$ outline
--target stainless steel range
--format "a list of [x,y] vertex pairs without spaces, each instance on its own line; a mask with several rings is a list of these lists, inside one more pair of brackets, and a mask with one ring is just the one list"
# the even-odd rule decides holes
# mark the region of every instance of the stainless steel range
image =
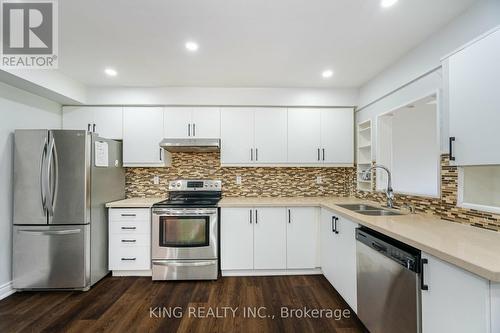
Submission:
[[219,247],[218,243],[219,223],[219,215],[217,205],[221,197],[221,180],[177,180],[169,182],[169,199],[153,205],[152,216],[152,280],[213,280],[218,278],[218,259]]

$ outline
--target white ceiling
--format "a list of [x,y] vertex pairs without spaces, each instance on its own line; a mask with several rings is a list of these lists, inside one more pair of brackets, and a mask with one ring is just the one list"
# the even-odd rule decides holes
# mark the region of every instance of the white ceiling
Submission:
[[[388,66],[462,12],[477,0],[400,0],[393,8],[381,8],[378,0],[71,0],[61,0],[59,4],[60,57],[59,66],[61,72],[88,85],[137,86],[212,86],[243,87],[358,87]],[[189,54],[184,47],[186,40],[196,40],[201,47],[196,54]],[[102,70],[108,66],[116,69],[119,74],[115,78],[106,77]],[[321,78],[321,72],[328,68],[336,73],[328,80]]]

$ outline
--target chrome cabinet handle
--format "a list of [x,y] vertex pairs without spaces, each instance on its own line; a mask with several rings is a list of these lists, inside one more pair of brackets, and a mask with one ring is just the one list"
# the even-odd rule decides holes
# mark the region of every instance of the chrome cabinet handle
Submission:
[[192,124],[193,132],[193,136],[196,136],[196,130],[195,123]]
[[134,258],[121,258],[122,261],[135,261],[136,260],[135,256]]
[[258,224],[258,211],[259,210],[255,209],[255,224]]
[[134,239],[122,239],[121,242],[126,243],[134,243],[137,241]]
[[251,225],[253,221],[252,220],[252,211],[250,208],[249,213],[249,219]]
[[136,230],[136,227],[121,227],[122,230]]
[[323,147],[322,152],[322,160],[325,161],[325,150]]
[[188,124],[188,136],[191,136],[191,124]]
[[136,215],[137,214],[127,213],[122,213],[121,216],[124,217],[135,217]]
[[251,161],[253,161],[253,148],[251,148]]
[[320,161],[320,148],[318,148],[317,151],[317,160]]
[[92,130],[95,134],[96,130],[96,125],[94,122],[93,126],[93,130]]
[[160,146],[159,151],[159,160],[162,161],[162,149]]
[[89,122],[88,127],[88,132],[91,132],[91,125]]
[[451,161],[455,161],[455,156],[453,156],[453,143],[455,142],[456,138],[457,137],[449,137],[449,160]]
[[335,217],[335,234],[339,234],[339,232],[337,228],[337,223],[339,219],[338,217]]
[[254,160],[258,161],[258,148],[255,148],[255,153],[256,159]]
[[288,222],[290,225],[291,221],[291,211],[292,210],[288,209]]

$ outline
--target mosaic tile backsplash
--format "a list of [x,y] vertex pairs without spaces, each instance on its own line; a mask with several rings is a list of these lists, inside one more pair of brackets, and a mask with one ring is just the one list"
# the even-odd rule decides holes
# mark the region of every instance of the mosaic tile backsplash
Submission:
[[[221,179],[223,183],[223,196],[228,197],[281,197],[346,196],[351,196],[385,203],[385,194],[378,192],[365,192],[357,191],[355,182],[356,168],[304,168],[296,167],[262,168],[235,167],[227,168],[220,167],[219,153],[173,153],[172,158],[172,166],[165,168],[126,168],[126,197],[166,197],[169,181],[182,178]],[[456,167],[449,165],[448,155],[443,155],[441,159],[441,198],[431,198],[395,194],[395,205],[398,207],[404,203],[413,205],[418,212],[434,214],[444,219],[497,231],[500,231],[500,215],[456,207],[458,181],[458,171]],[[157,186],[153,184],[153,176],[160,176],[160,182]],[[242,185],[236,185],[236,176],[242,176]],[[322,177],[322,183],[317,185],[316,180],[318,176]]]
[[[348,196],[353,192],[355,168],[315,168],[284,167],[278,168],[242,167],[220,168],[219,153],[172,153],[172,166],[165,168],[126,168],[126,191],[127,197],[166,197],[169,181],[182,178],[186,179],[221,179],[223,183],[223,195],[227,197],[243,196],[248,197],[278,197],[283,196],[287,197],[336,196]],[[160,178],[160,184],[154,186],[152,178],[157,174]],[[236,176],[242,176],[242,185],[236,185]],[[322,177],[322,184],[315,183],[318,176]]]
[[[441,155],[441,198],[433,198],[395,194],[395,206],[399,207],[404,204],[409,204],[415,207],[417,212],[433,214],[438,216],[445,220],[467,224],[496,231],[500,231],[500,215],[476,210],[457,207],[458,177],[458,168],[449,164],[449,155]],[[386,202],[385,194],[378,192],[364,192],[356,191],[354,195],[359,198],[376,201],[382,203]]]

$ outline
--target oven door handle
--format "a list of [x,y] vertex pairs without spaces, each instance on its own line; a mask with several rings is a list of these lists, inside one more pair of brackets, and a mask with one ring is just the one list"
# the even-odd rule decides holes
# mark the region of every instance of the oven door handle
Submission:
[[155,210],[157,211],[153,211],[153,214],[157,216],[202,216],[213,215],[217,214],[217,210],[209,211],[194,211],[176,210],[178,211],[171,210],[167,211],[163,211]]
[[215,261],[208,261],[206,262],[153,262],[153,265],[167,266],[180,267],[193,267],[210,266],[215,264]]

